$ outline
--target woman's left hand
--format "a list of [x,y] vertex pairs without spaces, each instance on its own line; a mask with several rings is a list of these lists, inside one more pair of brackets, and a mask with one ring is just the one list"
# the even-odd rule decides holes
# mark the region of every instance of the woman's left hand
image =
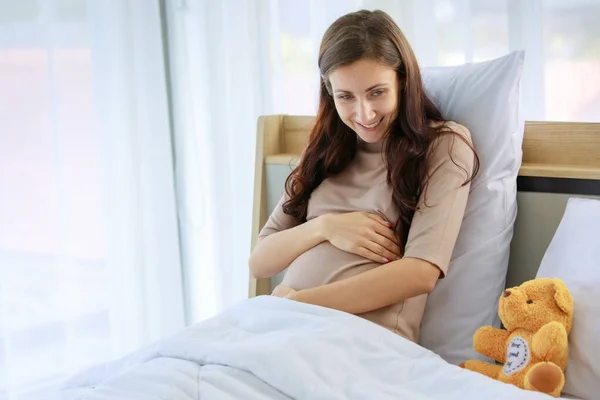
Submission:
[[283,285],[279,285],[273,290],[272,295],[273,296],[284,298],[288,298],[288,299],[296,293],[296,291],[290,287]]

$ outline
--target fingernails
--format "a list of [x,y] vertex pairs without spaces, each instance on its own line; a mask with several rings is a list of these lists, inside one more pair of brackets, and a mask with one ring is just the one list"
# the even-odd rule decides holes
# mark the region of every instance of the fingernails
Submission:
[[390,260],[386,258],[382,258],[382,260],[384,263],[388,263]]

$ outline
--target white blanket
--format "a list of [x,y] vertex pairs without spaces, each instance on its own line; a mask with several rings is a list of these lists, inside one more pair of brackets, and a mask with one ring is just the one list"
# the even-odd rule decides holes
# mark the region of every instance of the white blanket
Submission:
[[216,317],[190,327],[178,334],[114,362],[94,367],[75,376],[66,383],[63,393],[67,399],[129,399],[171,399],[175,400],[202,399],[312,399],[379,399],[481,399],[522,400],[549,399],[546,395],[525,391],[449,364],[433,353],[366,320],[346,313],[268,296],[263,296],[244,301]]

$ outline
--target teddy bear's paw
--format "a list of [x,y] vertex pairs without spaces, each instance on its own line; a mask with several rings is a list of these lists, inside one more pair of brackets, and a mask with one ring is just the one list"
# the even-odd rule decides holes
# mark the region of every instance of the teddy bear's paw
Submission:
[[561,369],[555,364],[551,362],[541,362],[532,366],[526,374],[524,383],[525,389],[546,393],[555,397],[559,397],[564,385],[564,375]]
[[500,373],[502,366],[485,362],[480,360],[469,360],[459,365],[463,368],[476,372],[480,373],[494,379],[497,379]]

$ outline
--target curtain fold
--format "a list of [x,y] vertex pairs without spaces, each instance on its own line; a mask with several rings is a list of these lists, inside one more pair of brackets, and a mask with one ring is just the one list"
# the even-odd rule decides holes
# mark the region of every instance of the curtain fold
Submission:
[[176,169],[180,196],[179,217],[182,233],[182,251],[185,268],[186,294],[188,323],[194,322],[214,315],[226,307],[248,296],[248,272],[247,263],[250,247],[249,237],[252,212],[254,150],[257,115],[273,109],[265,106],[272,96],[264,90],[263,82],[272,70],[262,68],[265,59],[269,59],[268,32],[262,29],[269,26],[268,2],[228,1],[213,2],[189,0],[183,3],[167,2],[170,65],[175,126]]
[[[139,318],[141,330],[135,335],[134,343],[151,341],[173,332],[184,324],[181,265],[174,172],[173,149],[171,136],[166,73],[159,1],[144,2],[139,0],[111,3],[94,0],[88,0],[90,20],[90,33],[97,130],[105,156],[104,171],[109,227],[113,246],[110,254],[119,260],[111,263],[115,276],[123,274],[125,286],[115,292],[125,296],[114,303],[133,307],[128,316],[119,322],[119,326],[127,326],[127,318]],[[133,281],[139,292],[126,289]],[[130,270],[123,270],[122,265],[128,265]]]
[[0,398],[15,400],[35,398],[51,399],[54,386],[64,377],[91,364],[112,359],[184,327],[183,292],[172,148],[167,100],[165,63],[158,0],[79,0],[25,1],[0,3],[0,90],[4,95],[0,103],[0,319]]

